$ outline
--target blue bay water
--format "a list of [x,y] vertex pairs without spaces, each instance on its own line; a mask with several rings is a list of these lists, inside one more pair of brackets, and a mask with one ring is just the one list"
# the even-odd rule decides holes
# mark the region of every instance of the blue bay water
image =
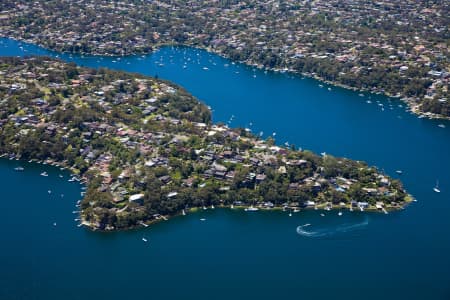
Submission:
[[[274,135],[279,145],[288,142],[304,149],[362,160],[379,167],[393,177],[398,177],[394,170],[403,170],[402,180],[406,188],[418,201],[402,211],[387,215],[344,212],[340,218],[336,212],[327,212],[325,218],[315,211],[302,212],[289,217],[286,212],[259,212],[255,214],[217,209],[177,218],[141,230],[103,234],[76,227],[75,202],[80,198],[81,186],[67,182],[68,175],[50,167],[5,160],[0,161],[1,202],[3,215],[1,219],[0,282],[0,299],[88,299],[101,298],[120,299],[127,297],[178,299],[182,297],[204,299],[254,298],[353,299],[450,299],[450,293],[450,122],[420,119],[407,112],[399,100],[377,95],[366,94],[362,97],[355,92],[327,85],[321,88],[318,81],[301,77],[257,70],[197,49],[166,47],[150,55],[120,58],[79,56],[55,53],[41,48],[7,39],[0,39],[0,55],[51,55],[89,67],[105,67],[140,73],[170,80],[182,86],[212,108],[214,120],[235,126],[250,127],[254,133],[263,132],[263,136]],[[325,233],[314,236],[298,234],[297,227],[307,223],[306,232]],[[437,194],[432,191],[438,179],[442,193]],[[25,166],[25,172],[14,172],[14,166]],[[49,173],[49,177],[38,176],[44,169]],[[150,242],[144,243],[141,237],[146,237]],[[446,125],[445,129],[437,127],[441,123]]]

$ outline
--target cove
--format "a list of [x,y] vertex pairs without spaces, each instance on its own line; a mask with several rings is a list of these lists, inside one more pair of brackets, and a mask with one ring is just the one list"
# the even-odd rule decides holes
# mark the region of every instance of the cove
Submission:
[[[450,164],[450,126],[448,122],[421,119],[409,114],[398,100],[381,96],[358,93],[326,85],[322,89],[316,80],[256,70],[197,49],[167,47],[145,57],[85,57],[56,53],[34,46],[7,39],[0,39],[0,55],[27,55],[34,54],[55,56],[87,66],[112,68],[161,77],[181,85],[212,108],[214,121],[229,122],[231,126],[250,127],[256,133],[263,132],[263,136],[275,134],[278,144],[288,142],[302,148],[366,161],[383,169],[394,177],[396,169],[403,170],[402,180],[406,188],[419,200],[405,210],[387,215],[345,214],[340,218],[334,212],[322,218],[316,211],[302,212],[289,218],[286,213],[277,212],[250,214],[239,211],[211,210],[174,219],[139,231],[98,234],[75,226],[74,204],[80,197],[80,187],[59,178],[57,169],[1,159],[2,204],[4,216],[0,222],[2,234],[0,299],[74,299],[139,297],[220,299],[239,298],[283,298],[327,299],[332,298],[367,299],[447,299],[450,295],[450,234],[449,168]],[[326,236],[313,237],[297,234],[298,225],[311,224],[309,231],[326,232]],[[435,194],[432,190],[437,178],[443,193]],[[19,164],[25,167],[25,172],[15,172],[13,168]],[[45,169],[50,175],[47,179],[38,175]],[[147,245],[141,241],[143,235],[150,241]],[[445,130],[436,126],[441,123],[446,124]],[[356,230],[341,230],[350,227]]]

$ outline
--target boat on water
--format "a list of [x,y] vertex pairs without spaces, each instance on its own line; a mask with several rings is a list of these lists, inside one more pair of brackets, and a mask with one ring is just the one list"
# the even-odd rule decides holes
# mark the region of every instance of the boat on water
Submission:
[[292,215],[291,211],[289,214],[289,217],[293,216]]
[[20,166],[17,167],[13,169],[16,171],[24,171],[24,168]]
[[201,218],[200,221],[206,221],[206,219],[205,218]]
[[319,215],[323,217],[326,215],[322,213]]
[[142,241],[147,242],[148,240],[144,237],[143,236]]
[[441,192],[439,188],[439,183],[437,180],[436,185],[433,189],[434,192],[439,193]]
[[446,128],[447,127],[443,124],[439,124],[438,127],[442,128]]
[[400,175],[403,173],[401,170],[396,170],[395,172]]
[[245,208],[245,211],[254,212],[252,211],[257,211],[260,209],[252,206],[249,206],[251,207]]
[[342,212],[338,212],[338,216],[342,216],[343,213]]
[[44,171],[45,172],[40,173],[40,177],[41,176],[47,177],[48,175],[48,173]]
[[142,221],[141,220],[140,224],[145,227],[147,227],[145,228],[149,227],[149,225],[145,223]]

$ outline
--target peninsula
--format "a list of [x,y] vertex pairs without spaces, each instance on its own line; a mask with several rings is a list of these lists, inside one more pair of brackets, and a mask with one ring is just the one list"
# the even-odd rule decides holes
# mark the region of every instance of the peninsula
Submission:
[[299,1],[295,0],[269,1],[254,0],[236,1],[174,0],[144,1],[117,1],[95,0],[65,1],[2,1],[0,5],[0,35],[38,44],[50,49],[85,54],[108,55],[123,55],[147,53],[162,45],[185,45],[202,48],[232,59],[261,68],[301,74],[346,87],[390,95],[401,98],[408,103],[412,111],[424,117],[437,118],[450,118],[448,87],[450,78],[449,51],[449,1],[390,1],[335,0]]
[[362,162],[325,155],[320,156],[310,152],[277,146],[272,138],[262,140],[252,135],[248,129],[230,128],[223,124],[212,124],[209,109],[181,88],[170,83],[149,77],[104,69],[89,69],[45,57],[14,58],[2,57],[0,63],[0,153],[4,156],[44,162],[70,169],[75,176],[73,180],[83,180],[88,188],[80,205],[83,223],[93,229],[110,230],[131,228],[198,208],[221,207],[250,207],[254,209],[280,209],[299,210],[306,208],[374,210],[385,211],[403,208],[411,199],[400,182],[385,175]]

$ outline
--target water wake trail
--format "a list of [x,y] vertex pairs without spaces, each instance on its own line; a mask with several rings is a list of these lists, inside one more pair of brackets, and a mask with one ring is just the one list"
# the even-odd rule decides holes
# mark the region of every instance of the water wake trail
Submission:
[[366,215],[364,221],[354,224],[345,223],[336,227],[330,227],[307,230],[310,228],[311,224],[305,224],[297,227],[296,231],[299,235],[307,237],[328,237],[350,232],[363,229],[365,227],[369,224],[369,220]]

